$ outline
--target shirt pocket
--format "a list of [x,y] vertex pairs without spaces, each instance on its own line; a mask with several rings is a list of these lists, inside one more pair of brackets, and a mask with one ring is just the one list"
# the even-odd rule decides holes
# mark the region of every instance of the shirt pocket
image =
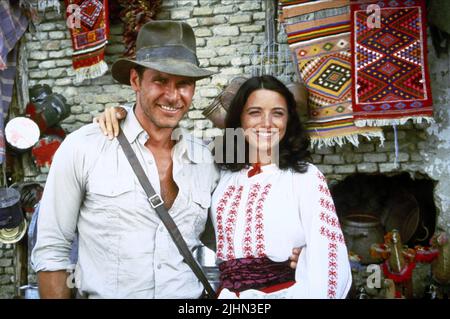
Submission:
[[211,195],[208,191],[200,189],[193,189],[191,195],[192,193],[192,201],[199,206],[204,209],[208,209],[210,207],[211,203]]
[[135,202],[136,190],[133,176],[124,176],[124,174],[118,175],[95,174],[90,178],[86,196],[86,204],[91,206],[92,210],[101,210],[107,212],[116,213],[121,210],[125,210],[127,211],[132,207]]
[[200,235],[204,230],[208,214],[208,211],[211,205],[211,195],[208,191],[200,189],[193,189],[192,194],[192,203],[195,207],[196,215],[194,227],[196,235]]

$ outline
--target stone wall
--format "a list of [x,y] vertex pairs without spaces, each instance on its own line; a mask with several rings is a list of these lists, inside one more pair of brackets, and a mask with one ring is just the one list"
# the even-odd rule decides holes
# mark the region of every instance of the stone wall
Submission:
[[13,266],[14,252],[13,245],[7,244],[0,244],[0,299],[13,297],[14,293],[14,278],[15,270]]
[[[449,57],[438,60],[430,47],[430,62],[437,123],[433,125],[409,124],[398,127],[399,165],[394,166],[395,150],[394,133],[392,128],[385,128],[386,142],[381,147],[378,140],[362,142],[357,149],[349,144],[339,147],[313,149],[312,159],[326,175],[331,183],[338,181],[353,173],[384,173],[391,174],[402,171],[408,171],[415,177],[418,172],[438,181],[435,194],[437,207],[440,213],[438,220],[440,227],[450,228],[449,160],[450,154],[449,129],[450,115],[448,109],[450,95],[449,80]],[[221,134],[221,130],[214,128],[211,122],[203,117],[202,111],[231,79],[239,75],[249,75],[253,70],[252,54],[258,51],[264,42],[265,8],[262,0],[162,0],[162,10],[157,18],[187,21],[194,29],[197,37],[198,55],[201,65],[221,72],[211,78],[199,81],[191,110],[180,124],[205,138],[211,138]],[[109,71],[102,77],[92,80],[86,80],[78,85],[74,84],[74,73],[71,66],[71,41],[62,13],[47,10],[37,32],[26,34],[26,53],[28,57],[28,69],[29,85],[49,84],[55,92],[63,94],[71,106],[72,115],[62,123],[63,128],[70,132],[92,121],[93,117],[105,108],[134,100],[134,94],[129,87],[117,84],[112,78]],[[14,290],[13,245],[1,245],[0,250],[0,298],[12,297]],[[109,43],[106,50],[106,61],[110,64],[123,53],[122,35],[123,25],[113,23]],[[30,171],[25,179],[45,181],[47,171]],[[289,73],[294,74],[292,68]]]

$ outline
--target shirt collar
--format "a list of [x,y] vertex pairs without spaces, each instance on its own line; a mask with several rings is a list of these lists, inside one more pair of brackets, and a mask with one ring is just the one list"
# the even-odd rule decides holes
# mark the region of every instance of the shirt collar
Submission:
[[129,143],[133,143],[140,134],[144,132],[146,133],[138,121],[134,112],[134,106],[130,108],[127,108],[127,115],[125,119],[122,123],[122,129],[124,134],[129,142]]

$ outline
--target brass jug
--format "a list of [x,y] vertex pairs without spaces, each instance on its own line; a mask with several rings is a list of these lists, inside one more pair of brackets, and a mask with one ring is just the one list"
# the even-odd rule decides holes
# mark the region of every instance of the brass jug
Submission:
[[432,238],[432,242],[434,242],[434,246],[439,249],[439,255],[436,260],[432,264],[432,271],[433,277],[439,284],[446,285],[450,284],[450,243],[448,239],[448,235],[442,231],[441,233],[437,234]]

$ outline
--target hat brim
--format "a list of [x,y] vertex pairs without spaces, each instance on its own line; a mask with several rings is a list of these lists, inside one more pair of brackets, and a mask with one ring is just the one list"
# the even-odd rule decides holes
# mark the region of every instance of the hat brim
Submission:
[[208,77],[218,72],[203,69],[191,63],[173,59],[159,59],[151,62],[143,61],[138,61],[122,58],[113,63],[111,72],[114,79],[123,84],[130,85],[130,69],[131,69],[139,65],[144,67],[149,68],[162,72],[174,75],[190,77],[194,78],[197,80]]

